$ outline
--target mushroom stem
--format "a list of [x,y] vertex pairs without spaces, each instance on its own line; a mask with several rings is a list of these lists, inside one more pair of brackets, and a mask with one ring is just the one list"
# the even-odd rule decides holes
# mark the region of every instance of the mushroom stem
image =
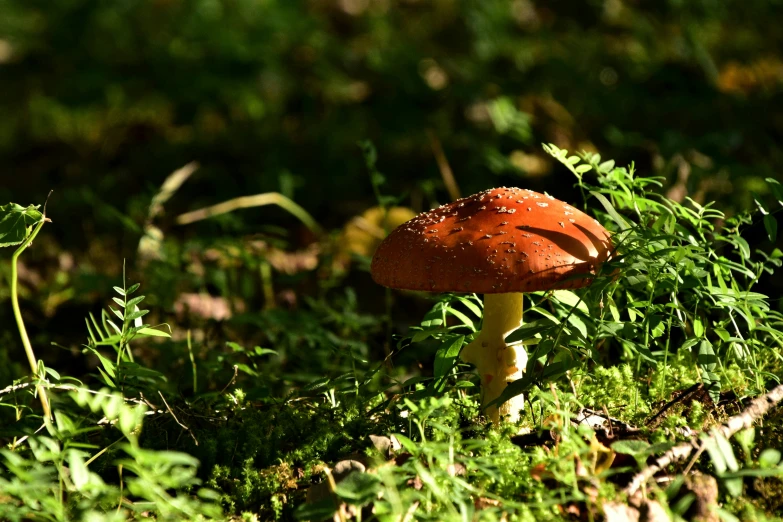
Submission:
[[[483,386],[482,401],[483,406],[495,400],[504,390],[508,383],[521,378],[527,363],[527,353],[522,345],[508,346],[504,340],[507,335],[522,325],[523,305],[523,293],[503,293],[501,294],[484,294],[484,311],[482,328],[475,340],[462,350],[461,357],[465,362],[475,365]],[[497,424],[502,416],[511,422],[519,420],[519,412],[524,406],[524,395],[518,395],[503,403],[486,409],[487,415]]]

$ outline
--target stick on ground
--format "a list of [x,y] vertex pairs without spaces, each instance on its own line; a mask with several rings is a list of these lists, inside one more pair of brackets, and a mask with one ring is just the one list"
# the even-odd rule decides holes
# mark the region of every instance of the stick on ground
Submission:
[[[766,394],[753,399],[748,407],[741,413],[730,418],[715,431],[728,439],[736,433],[752,426],[754,422],[763,416],[783,399],[783,384],[776,387]],[[699,440],[695,437],[691,440],[677,445],[666,452],[651,465],[645,468],[639,473],[634,476],[630,483],[624,490],[628,495],[632,495],[657,472],[676,462],[686,460],[695,449],[703,449],[708,442],[714,439],[715,435]]]

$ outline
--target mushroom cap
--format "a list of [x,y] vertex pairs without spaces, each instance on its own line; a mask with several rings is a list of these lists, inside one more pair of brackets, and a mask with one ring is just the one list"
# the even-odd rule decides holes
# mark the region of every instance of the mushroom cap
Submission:
[[436,292],[508,293],[583,287],[589,283],[589,278],[572,276],[594,273],[596,266],[609,258],[612,246],[609,232],[590,216],[550,196],[524,189],[503,187],[484,191],[421,214],[397,228],[379,245],[372,260],[371,273],[375,283],[392,288]]

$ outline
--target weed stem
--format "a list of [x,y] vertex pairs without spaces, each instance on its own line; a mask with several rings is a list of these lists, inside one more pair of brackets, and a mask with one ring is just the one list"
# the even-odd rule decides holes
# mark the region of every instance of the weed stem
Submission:
[[[12,306],[14,315],[26,354],[33,374],[36,379],[40,379],[45,378],[45,375],[39,375],[38,369],[38,365],[21,313],[18,296],[18,259],[21,254],[33,241],[46,221],[45,214],[42,214],[41,220],[33,230],[16,250],[11,259],[11,278],[10,285]],[[49,403],[45,388],[40,384],[36,384],[36,390],[42,405],[45,417],[51,420],[51,412]]]

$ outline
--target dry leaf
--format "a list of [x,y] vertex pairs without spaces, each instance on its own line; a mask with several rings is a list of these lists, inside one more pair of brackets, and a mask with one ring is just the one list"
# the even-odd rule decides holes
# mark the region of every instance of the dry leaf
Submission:
[[549,476],[550,474],[546,469],[544,463],[540,463],[531,468],[530,473],[531,478],[540,482],[544,478]]
[[498,500],[492,499],[485,497],[477,497],[474,502],[475,508],[479,510],[484,509],[491,507],[501,507],[502,503]]

